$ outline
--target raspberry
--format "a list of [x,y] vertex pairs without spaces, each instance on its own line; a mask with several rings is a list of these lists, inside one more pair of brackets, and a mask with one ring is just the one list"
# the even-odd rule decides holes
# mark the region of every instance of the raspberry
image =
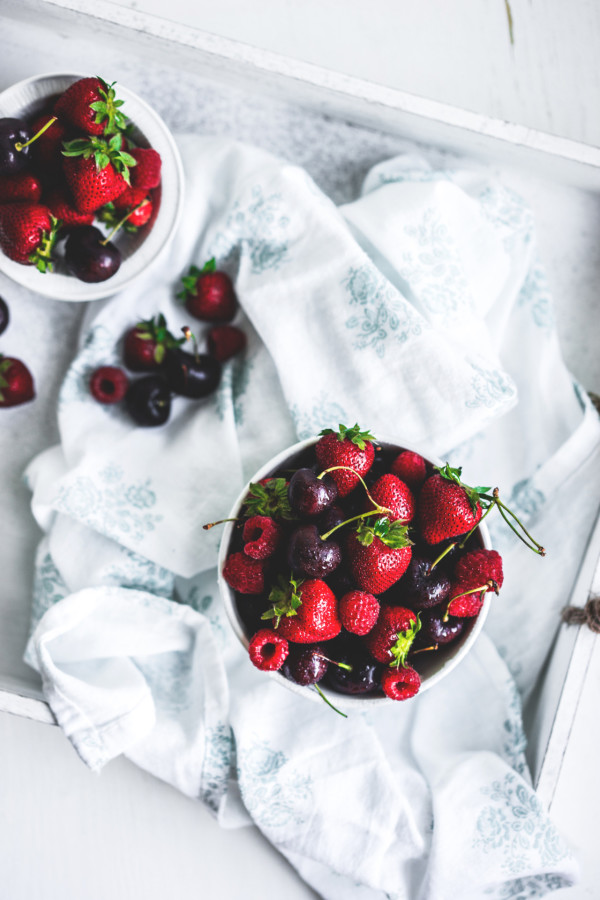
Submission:
[[391,466],[391,472],[409,485],[413,489],[417,488],[424,482],[426,475],[426,466],[424,458],[415,452],[409,451],[403,451],[396,457]]
[[244,554],[257,560],[263,560],[269,558],[274,552],[278,545],[281,533],[280,527],[271,517],[256,515],[248,519],[243,527]]
[[468,585],[472,588],[485,585],[491,579],[497,584],[498,588],[502,588],[503,580],[502,558],[496,550],[481,549],[469,552],[462,556],[457,562],[454,573],[454,580],[464,585]]
[[394,667],[385,669],[381,677],[381,686],[386,696],[394,700],[404,700],[408,699],[416,694],[420,687],[420,678],[417,672],[412,668],[407,666],[398,668]]
[[106,404],[114,404],[120,402],[125,396],[129,385],[129,381],[124,371],[118,367],[108,366],[104,366],[95,370],[92,375],[90,381],[90,390],[93,396],[99,403]]
[[208,346],[210,354],[215,357],[221,362],[225,362],[246,348],[247,341],[245,333],[240,329],[232,325],[218,325],[211,328],[208,333]]
[[161,158],[157,151],[151,148],[136,148],[129,151],[136,161],[136,165],[131,168],[130,173],[131,183],[132,187],[147,190],[158,187],[161,177]]
[[288,641],[273,630],[264,628],[258,631],[253,637],[249,645],[249,654],[251,662],[258,668],[262,670],[273,671],[280,669],[287,657],[289,652],[289,648]]
[[260,594],[264,589],[264,560],[255,560],[242,552],[232,553],[227,559],[223,571],[223,576],[228,585],[235,590],[244,594]]
[[380,610],[380,606],[375,596],[365,591],[354,590],[344,595],[339,602],[339,616],[345,629],[349,632],[358,635],[366,635],[375,626]]

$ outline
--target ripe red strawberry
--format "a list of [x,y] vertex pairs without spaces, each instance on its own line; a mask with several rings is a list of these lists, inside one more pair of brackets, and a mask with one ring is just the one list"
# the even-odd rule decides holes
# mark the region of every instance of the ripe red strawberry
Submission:
[[40,201],[42,194],[42,188],[40,179],[35,175],[29,172],[22,171],[10,176],[0,176],[0,203],[9,203],[23,201],[37,203]]
[[448,464],[424,482],[419,499],[419,522],[421,533],[426,542],[433,545],[445,540],[465,534],[479,523],[483,513],[479,497],[491,489],[487,488],[471,488],[460,481],[461,469],[453,469]]
[[259,594],[264,590],[265,584],[264,572],[265,568],[265,561],[253,559],[242,552],[236,552],[227,557],[223,570],[223,576],[228,585],[233,589],[244,594]]
[[207,341],[210,354],[215,357],[221,362],[225,362],[241,351],[246,347],[247,341],[245,333],[235,326],[231,325],[218,325],[211,328],[208,333]]
[[[401,520],[405,523],[411,522],[415,514],[415,503],[414,498],[408,486],[396,476],[392,474],[383,474],[373,485],[370,489],[371,496],[377,504],[389,510],[391,514],[389,518],[394,521]],[[367,497],[364,507],[365,511],[374,507]]]
[[416,490],[422,484],[426,477],[426,464],[424,458],[418,454],[407,450],[400,453],[394,460],[391,465],[391,472],[400,478],[414,490]]
[[24,265],[35,265],[40,272],[53,271],[52,251],[56,240],[58,224],[47,207],[37,204],[24,202],[0,205],[0,247],[9,258]]
[[379,662],[396,667],[405,666],[407,657],[420,626],[419,618],[412,610],[399,606],[382,606],[377,622],[365,639],[365,643],[372,656]]
[[249,646],[249,653],[250,659],[255,666],[264,671],[275,671],[281,668],[289,653],[288,641],[283,637],[271,629],[264,628],[258,631],[251,640]]
[[243,528],[244,552],[249,556],[255,559],[266,559],[273,555],[279,543],[281,535],[281,527],[269,516],[253,516],[246,521]]
[[363,591],[354,590],[347,593],[339,600],[339,615],[343,626],[348,632],[358,635],[366,635],[374,626],[377,620],[380,609],[379,603],[373,594]]
[[360,589],[378,595],[386,591],[403,576],[411,560],[411,542],[407,535],[407,527],[399,521],[392,523],[384,516],[371,525],[361,523],[356,531],[352,531],[348,537],[347,548],[349,567],[356,583]]
[[70,198],[62,187],[56,186],[48,192],[45,198],[46,204],[55,218],[60,221],[61,227],[68,227],[82,225],[90,225],[94,222],[94,217],[93,213],[81,213],[73,206]]
[[23,404],[33,399],[35,395],[35,390],[32,376],[26,365],[18,359],[0,355],[0,407],[9,407]]
[[396,667],[385,669],[381,677],[381,686],[385,694],[391,699],[400,701],[408,699],[414,696],[418,693],[421,682],[418,674],[411,666],[396,668]]
[[466,617],[477,616],[482,606],[485,593],[494,590],[497,594],[503,583],[502,560],[500,554],[494,550],[480,549],[467,553],[458,560],[455,568],[453,581],[449,595],[450,599],[448,604],[445,619],[449,616]]
[[298,643],[313,643],[319,641],[332,639],[340,633],[341,627],[335,595],[324,581],[317,579],[302,581],[291,578],[288,582],[282,577],[270,593],[269,600],[272,604],[272,608],[263,614],[262,619],[273,619],[278,633],[289,640]]
[[132,173],[131,179],[133,187],[147,191],[158,187],[161,179],[161,158],[158,152],[152,148],[135,148],[130,151],[136,162],[136,166]]
[[216,321],[229,322],[234,318],[238,303],[232,282],[228,275],[224,272],[216,270],[216,264],[214,258],[207,262],[201,271],[195,265],[191,267],[187,275],[182,278],[183,290],[176,296],[183,301],[188,312],[196,318],[203,321]]
[[94,212],[102,206],[115,199],[127,186],[126,182],[122,175],[118,173],[110,163],[99,170],[94,159],[67,158],[63,164],[64,173],[74,199],[76,208],[83,213]]
[[124,342],[123,357],[126,367],[132,371],[148,371],[159,368],[164,359],[166,350],[175,348],[181,345],[185,340],[175,338],[167,328],[165,317],[160,313],[156,318],[140,322],[126,332]]
[[74,82],[60,97],[54,105],[55,114],[86,134],[98,136],[105,134],[111,134],[126,127],[128,121],[120,109],[124,102],[115,98],[114,83],[109,85],[100,77],[87,77]]
[[90,379],[90,391],[92,395],[98,402],[109,405],[117,403],[124,399],[129,385],[129,380],[123,370],[117,367],[111,366],[102,366],[95,370]]
[[341,424],[337,433],[330,429],[326,429],[320,432],[322,436],[315,446],[315,452],[318,463],[324,469],[340,466],[345,467],[328,472],[337,484],[339,497],[343,497],[350,493],[360,481],[359,476],[364,476],[369,470],[374,460],[374,448],[371,442],[376,439],[367,431],[362,431],[356,423],[351,429]]

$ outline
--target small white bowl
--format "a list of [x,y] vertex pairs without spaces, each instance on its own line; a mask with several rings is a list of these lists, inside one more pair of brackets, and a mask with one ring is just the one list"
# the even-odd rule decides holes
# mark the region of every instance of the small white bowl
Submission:
[[[462,634],[453,642],[437,654],[429,656],[425,665],[421,664],[421,687],[416,697],[431,688],[449,674],[465,657],[475,642],[483,627],[489,611],[492,596],[486,593],[482,607],[477,617],[469,620]],[[237,610],[235,594],[222,576],[235,523],[229,521],[225,527],[220,545],[218,563],[218,583],[229,621],[234,632],[244,647],[248,650],[249,640]],[[244,487],[236,500],[227,518],[234,519],[238,517],[251,484],[269,476],[284,467],[286,462],[317,442],[320,437],[312,437],[299,442],[276,455],[261,467]],[[333,704],[342,710],[357,709],[398,702],[384,696],[358,695],[346,695],[319,685],[322,691]],[[322,702],[317,692],[309,686],[301,686],[284,677],[279,671],[263,673],[298,695]],[[443,462],[422,448],[405,444],[399,445],[397,441],[382,439],[377,444],[397,446],[418,453],[434,466],[442,466]],[[478,529],[483,548],[493,549],[486,523],[481,523]]]
[[[144,227],[135,235],[118,234],[114,239],[122,254],[121,267],[111,278],[99,283],[87,283],[67,274],[57,273],[41,273],[34,267],[16,263],[0,251],[0,270],[16,282],[44,296],[70,302],[90,301],[105,298],[123,289],[149,268],[165,249],[175,232],[181,212],[183,197],[183,169],[178,149],[167,127],[155,111],[134,93],[117,83],[116,88],[117,96],[125,102],[121,110],[134,125],[133,138],[140,146],[152,146],[162,158],[161,185],[153,192],[153,201],[158,208],[155,212],[152,227]],[[16,83],[0,94],[0,117],[23,117],[30,120],[42,111],[51,97],[59,94],[84,75],[59,73],[36,76]]]

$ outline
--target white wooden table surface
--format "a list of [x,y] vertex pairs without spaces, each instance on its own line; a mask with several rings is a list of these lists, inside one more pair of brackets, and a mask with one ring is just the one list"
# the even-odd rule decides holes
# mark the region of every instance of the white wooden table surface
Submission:
[[[505,0],[426,0],[412,4],[389,0],[254,0],[221,0],[217,3],[169,0],[170,18],[349,74],[600,146],[600,118],[596,114],[599,94],[600,4],[591,0],[511,0],[512,43]],[[160,900],[167,896],[255,900],[274,890],[292,900],[314,896],[254,829],[222,832],[204,809],[122,760],[115,761],[97,778],[84,767],[58,729],[0,713],[0,895],[11,900]],[[557,894],[565,900],[589,900],[600,897],[600,866],[594,844],[597,833],[594,811],[600,801],[600,774],[596,763],[600,729],[597,699],[600,693],[600,650],[595,649],[552,812],[583,861],[584,879],[580,887]],[[121,0],[119,6],[165,15],[165,0]]]

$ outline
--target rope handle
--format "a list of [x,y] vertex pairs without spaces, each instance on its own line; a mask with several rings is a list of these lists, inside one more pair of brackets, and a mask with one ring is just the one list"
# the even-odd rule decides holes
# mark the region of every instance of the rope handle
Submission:
[[590,596],[584,607],[568,606],[563,609],[561,613],[561,619],[568,625],[587,625],[595,634],[600,634],[600,596]]

